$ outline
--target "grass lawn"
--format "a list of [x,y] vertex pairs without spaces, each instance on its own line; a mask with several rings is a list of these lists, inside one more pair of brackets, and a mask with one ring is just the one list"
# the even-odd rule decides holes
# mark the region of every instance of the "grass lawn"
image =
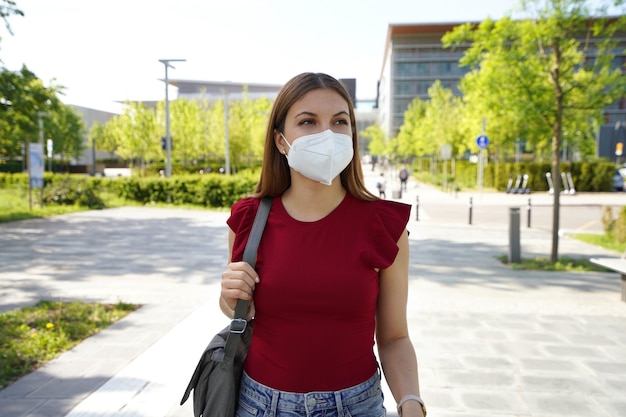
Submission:
[[612,272],[609,269],[593,264],[586,258],[580,258],[560,257],[558,261],[554,263],[550,261],[550,259],[546,257],[526,258],[522,258],[520,263],[508,263],[508,255],[501,255],[497,257],[502,263],[506,264],[515,270],[531,270],[554,271],[585,272],[585,271]]
[[75,206],[49,205],[41,207],[39,203],[39,190],[34,190],[31,197],[33,202],[29,204],[29,198],[28,191],[24,189],[10,188],[0,188],[0,222],[20,220],[32,218],[45,217],[61,214],[87,210],[88,209]]
[[115,305],[110,304],[52,301],[41,301],[34,306],[18,309],[0,314],[0,389],[8,385],[22,376],[36,369],[48,361],[76,345],[86,338],[99,332],[138,308],[140,306],[119,302]]

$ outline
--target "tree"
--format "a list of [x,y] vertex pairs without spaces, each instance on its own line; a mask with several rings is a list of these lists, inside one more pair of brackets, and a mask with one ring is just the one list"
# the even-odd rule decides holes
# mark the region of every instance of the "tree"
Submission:
[[266,98],[262,98],[254,100],[250,99],[247,92],[247,88],[244,87],[243,96],[240,100],[229,102],[229,142],[231,154],[231,161],[236,164],[245,162],[248,165],[252,165],[253,161],[260,161],[263,155],[266,123],[270,112],[271,102]]
[[58,102],[53,111],[48,114],[44,117],[44,131],[45,138],[50,138],[53,142],[53,154],[59,154],[65,160],[72,158],[77,159],[81,156],[85,149],[85,145],[82,138],[85,134],[85,127],[81,116],[73,108]]
[[[46,87],[41,80],[24,65],[19,71],[9,71],[5,69],[0,70],[0,156],[11,159],[21,155],[21,148],[23,144],[37,140],[39,132],[38,120],[40,112],[46,113],[50,118],[57,111],[63,108],[56,94],[62,91],[60,87],[54,86]],[[51,125],[45,122],[44,127],[47,131]]]
[[427,102],[419,98],[415,98],[409,105],[404,114],[404,121],[400,129],[397,137],[398,141],[398,151],[403,155],[423,155],[432,153],[432,148],[426,139],[424,140],[422,125],[425,118]]
[[172,151],[173,160],[177,160],[184,164],[201,159],[204,153],[204,149],[205,142],[202,118],[202,114],[200,102],[193,100],[178,99],[171,103],[171,110],[172,114],[171,121],[171,130],[173,146]]
[[17,8],[15,1],[11,0],[2,0],[0,3],[0,16],[4,20],[7,31],[12,35],[12,30],[9,23],[8,19],[11,15],[24,16],[24,14],[21,10]]
[[379,157],[385,156],[387,152],[387,144],[385,139],[385,135],[382,129],[378,123],[369,126],[364,130],[358,133],[361,136],[369,140],[369,144],[368,148],[370,155],[374,156]]
[[147,109],[144,104],[135,102],[127,102],[124,111],[121,115],[114,117],[105,124],[102,141],[100,148],[110,152],[114,152],[132,165],[137,160],[142,170],[146,163],[162,158],[163,152],[160,145],[160,140],[162,129],[158,126],[156,112],[152,109]]
[[[558,242],[560,203],[560,158],[564,131],[574,131],[585,120],[601,118],[603,109],[624,95],[626,88],[621,66],[612,66],[618,33],[626,29],[626,17],[606,18],[606,5],[592,12],[586,0],[520,0],[521,11],[530,17],[515,21],[508,17],[496,22],[487,19],[475,28],[469,24],[460,26],[444,36],[443,41],[445,46],[456,46],[471,42],[461,62],[473,68],[462,87],[468,95],[477,94],[481,88],[485,109],[495,116],[492,123],[501,123],[500,133],[510,130],[515,134],[502,133],[510,140],[523,131],[539,146],[543,146],[545,138],[550,138],[551,154],[551,173],[554,185],[551,261],[558,261]],[[620,5],[623,1],[615,1],[614,5]]]

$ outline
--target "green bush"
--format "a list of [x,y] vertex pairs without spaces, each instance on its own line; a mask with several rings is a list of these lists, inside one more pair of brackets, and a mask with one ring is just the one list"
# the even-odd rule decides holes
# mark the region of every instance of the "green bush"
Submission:
[[57,176],[57,178],[44,188],[43,197],[44,204],[75,205],[82,207],[87,207],[91,209],[99,209],[104,208],[104,203],[94,188],[94,183],[89,181],[90,178],[65,175],[59,181]]
[[158,177],[122,177],[106,180],[106,186],[122,198],[144,204],[169,203],[177,205],[192,205],[216,208],[229,207],[241,198],[250,195],[254,190],[259,178],[253,173],[247,172],[229,176],[218,174],[193,175],[175,176],[170,178]]
[[[517,175],[529,175],[527,186],[533,192],[549,191],[546,173],[551,172],[551,162],[534,162],[500,163],[490,161],[484,164],[483,181],[483,187],[505,192],[510,177],[515,185]],[[612,192],[612,176],[616,166],[612,163],[603,161],[595,162],[578,162],[572,163],[566,162],[561,164],[561,172],[571,173],[575,188],[579,192]],[[457,186],[464,188],[475,188],[477,184],[478,164],[463,160],[456,160],[454,164],[454,180]],[[441,184],[443,163],[439,160],[435,163],[432,158],[420,158],[414,162],[413,171],[418,179],[433,178],[434,184]],[[452,165],[448,162],[448,171]]]
[[614,226],[614,231],[615,239],[620,243],[626,243],[626,206],[623,206],[619,212],[615,221]]

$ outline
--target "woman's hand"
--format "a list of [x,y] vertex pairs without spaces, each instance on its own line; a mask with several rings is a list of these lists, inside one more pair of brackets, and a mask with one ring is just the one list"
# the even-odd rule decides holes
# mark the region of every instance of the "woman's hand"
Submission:
[[246,317],[248,320],[254,317],[255,311],[253,299],[253,295],[256,284],[259,282],[259,277],[255,270],[246,262],[233,262],[228,264],[226,270],[222,273],[221,292],[220,304],[224,313],[232,317],[238,299],[248,300],[249,304],[248,313]]

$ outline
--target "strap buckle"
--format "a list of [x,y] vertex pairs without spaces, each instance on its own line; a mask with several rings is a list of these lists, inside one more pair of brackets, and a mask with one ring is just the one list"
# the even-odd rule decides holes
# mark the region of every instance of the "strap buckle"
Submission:
[[241,318],[236,318],[231,321],[230,328],[230,333],[241,334],[245,331],[247,326],[247,322],[245,319]]

